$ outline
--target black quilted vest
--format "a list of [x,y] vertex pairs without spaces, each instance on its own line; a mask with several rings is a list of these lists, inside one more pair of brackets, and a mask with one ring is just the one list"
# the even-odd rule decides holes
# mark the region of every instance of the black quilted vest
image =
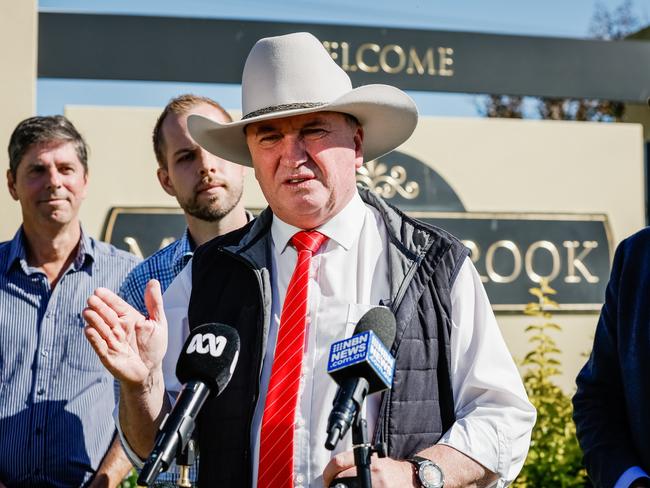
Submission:
[[[451,326],[450,290],[468,250],[448,233],[407,217],[372,194],[361,191],[362,198],[383,214],[389,236],[389,264],[391,275],[391,307],[397,318],[397,335],[391,351],[397,357],[393,388],[383,397],[375,438],[387,442],[390,457],[405,458],[435,443],[454,422],[453,398],[449,373],[450,364],[449,341]],[[190,328],[209,322],[219,322],[235,327],[240,335],[242,347],[237,367],[229,385],[218,398],[209,400],[199,416],[200,486],[241,487],[251,486],[251,423],[257,399],[262,355],[266,342],[271,304],[270,279],[270,233],[271,213],[267,210],[256,220],[240,230],[213,240],[196,250],[192,266],[193,286],[189,309]]]

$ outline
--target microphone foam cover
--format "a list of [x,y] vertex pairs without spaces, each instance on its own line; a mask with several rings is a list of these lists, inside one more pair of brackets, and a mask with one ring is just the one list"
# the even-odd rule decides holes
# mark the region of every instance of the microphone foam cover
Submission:
[[235,368],[239,354],[240,346],[240,339],[236,330],[228,325],[213,323],[209,323],[198,326],[192,330],[184,345],[179,357],[176,368],[176,375],[179,381],[183,384],[193,381],[201,381],[207,384],[211,391],[211,395],[215,396],[222,392],[230,380]]
[[396,320],[394,314],[388,309],[384,307],[376,307],[371,309],[362,316],[355,329],[353,335],[359,334],[371,329],[379,338],[388,350],[392,348],[396,333]]

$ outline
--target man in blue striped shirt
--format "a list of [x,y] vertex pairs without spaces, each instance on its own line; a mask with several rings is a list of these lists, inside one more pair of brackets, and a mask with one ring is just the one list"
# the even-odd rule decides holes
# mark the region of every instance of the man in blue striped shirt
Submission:
[[187,129],[188,114],[195,113],[223,122],[231,122],[232,118],[217,102],[205,97],[186,94],[172,99],[164,109],[158,119],[153,132],[153,146],[158,164],[157,176],[162,187],[169,195],[174,196],[183,210],[188,226],[181,238],[155,253],[137,266],[125,280],[120,291],[122,298],[145,315],[144,291],[148,280],[155,279],[159,280],[163,292],[189,261],[195,248],[213,238],[241,227],[250,219],[241,201],[245,168],[241,165],[232,163],[211,154],[201,147],[191,138]]
[[12,240],[0,244],[0,487],[53,486],[57,487],[100,486],[117,486],[131,467],[120,446],[112,419],[116,398],[113,378],[104,368],[83,335],[84,321],[81,315],[87,296],[99,286],[115,290],[138,261],[136,257],[84,235],[77,213],[88,189],[87,146],[81,135],[64,116],[27,118],[17,126],[10,139],[7,177],[10,194],[20,203],[23,222]]

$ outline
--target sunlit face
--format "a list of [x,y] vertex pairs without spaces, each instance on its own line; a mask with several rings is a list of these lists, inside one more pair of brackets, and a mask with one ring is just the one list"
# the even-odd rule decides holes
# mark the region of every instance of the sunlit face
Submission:
[[[219,220],[229,213],[241,199],[243,189],[244,167],[227,161],[211,154],[194,142],[187,129],[187,118],[189,113],[178,115],[171,113],[165,119],[162,126],[165,143],[164,152],[167,166],[158,170],[159,180],[165,191],[176,198],[179,204],[186,213],[201,220],[212,222]],[[200,104],[189,110],[193,114],[199,114],[223,122],[228,121],[219,110],[207,104]]]
[[249,124],[246,129],[246,136],[257,180],[273,212],[283,221],[300,228],[307,229],[318,227],[340,212],[351,199],[356,191],[356,171],[363,163],[362,147],[363,131],[361,127],[348,121],[343,114],[332,112],[318,112]]
[[54,225],[61,226],[77,221],[79,209],[87,191],[87,174],[77,155],[74,144],[70,142],[53,141],[53,142],[35,144],[27,151],[18,165],[15,179],[9,170],[7,174],[8,186],[11,196],[21,204],[24,225],[33,227],[41,225],[50,227]]

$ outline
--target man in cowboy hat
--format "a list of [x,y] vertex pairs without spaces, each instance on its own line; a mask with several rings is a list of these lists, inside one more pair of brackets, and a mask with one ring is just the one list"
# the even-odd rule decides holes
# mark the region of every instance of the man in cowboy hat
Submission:
[[[224,124],[198,116],[189,117],[188,126],[193,138],[211,153],[252,167],[270,206],[256,221],[197,250],[192,261],[165,293],[165,307],[155,282],[147,287],[148,320],[104,289],[89,298],[87,336],[104,363],[121,380],[120,426],[129,451],[142,458],[150,452],[157,427],[169,407],[165,390],[179,389],[175,375],[162,375],[175,362],[189,329],[209,321],[229,324],[239,331],[242,348],[231,382],[219,398],[208,400],[198,419],[198,434],[202,460],[198,481],[203,486],[319,487],[355,473],[349,435],[333,453],[324,448],[327,420],[337,388],[325,372],[330,343],[350,335],[357,320],[369,309],[381,304],[390,307],[397,320],[397,332],[391,351],[397,361],[392,389],[384,395],[369,397],[365,408],[371,434],[388,445],[388,458],[372,460],[373,486],[481,486],[512,481],[524,462],[535,414],[502,338],[478,276],[461,243],[444,231],[411,219],[370,193],[356,188],[355,172],[363,163],[395,148],[410,136],[417,122],[417,109],[408,95],[393,87],[375,84],[352,89],[349,78],[311,34],[299,33],[258,40],[245,63],[242,85],[243,120]],[[187,324],[182,337],[167,335],[165,313],[170,322]]]

